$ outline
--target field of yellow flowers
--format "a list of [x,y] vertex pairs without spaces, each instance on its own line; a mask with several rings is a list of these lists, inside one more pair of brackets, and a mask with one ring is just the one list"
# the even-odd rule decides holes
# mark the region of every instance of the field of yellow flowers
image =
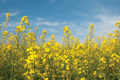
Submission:
[[[120,28],[120,21],[118,21],[115,25],[115,27],[118,27],[118,30],[114,30],[115,34],[109,33],[108,32],[108,37],[106,37],[102,36],[102,38],[94,36],[94,32],[95,32],[94,28],[94,24],[89,25],[89,35],[86,36],[86,41],[82,44],[80,43],[78,38],[74,38],[74,36],[72,36],[72,33],[68,26],[64,26],[64,37],[62,37],[62,44],[57,43],[55,40],[54,34],[51,35],[51,40],[50,38],[49,42],[45,43],[46,39],[47,31],[45,30],[42,31],[42,35],[38,38],[40,38],[40,43],[37,43],[36,38],[36,33],[34,32],[26,32],[31,30],[29,29],[31,28],[26,27],[30,25],[29,20],[27,16],[22,17],[21,21],[19,26],[17,26],[15,31],[16,33],[14,36],[12,33],[8,33],[8,31],[4,31],[5,27],[6,29],[10,18],[9,19],[10,13],[7,13],[3,29],[1,25],[0,26],[0,33],[1,31],[0,38],[0,80],[120,80]],[[93,41],[93,39],[97,39],[99,41],[97,42]],[[35,27],[36,32],[38,28],[39,27]]]

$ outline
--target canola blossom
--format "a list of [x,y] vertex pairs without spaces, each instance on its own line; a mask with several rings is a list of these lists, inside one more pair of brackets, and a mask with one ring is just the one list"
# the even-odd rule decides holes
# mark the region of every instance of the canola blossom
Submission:
[[[30,27],[27,27],[30,25],[28,16],[24,16],[21,18],[20,25],[16,26],[15,35],[12,34],[5,30],[6,29],[10,19],[10,13],[6,13],[6,18],[4,24],[4,28],[0,23],[0,32],[1,30],[0,37],[0,80],[120,80],[120,30],[119,32],[120,26],[120,21],[116,21],[115,27],[118,27],[118,29],[114,30],[114,34],[110,32],[108,33],[106,38],[104,35],[102,37],[96,36],[94,36],[95,31],[94,29],[95,25],[93,24],[88,25],[89,30],[88,35],[86,35],[84,43],[80,43],[79,38],[75,38],[72,34],[71,29],[67,26],[66,25],[63,29],[63,37],[61,38],[62,42],[60,45],[56,40],[55,42],[55,38],[54,34],[51,35],[51,39],[49,39],[49,42],[46,42],[46,36],[49,35],[46,30],[42,30],[42,35],[39,37],[40,43],[37,43],[36,38],[36,32],[28,32],[30,31]],[[38,28],[39,27],[35,27],[35,29],[37,32]],[[94,41],[97,40],[98,42]]]

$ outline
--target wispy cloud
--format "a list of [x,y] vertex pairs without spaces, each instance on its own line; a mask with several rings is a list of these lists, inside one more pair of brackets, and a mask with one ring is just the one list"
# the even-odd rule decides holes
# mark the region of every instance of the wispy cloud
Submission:
[[1,2],[5,3],[7,1],[5,0],[1,0]]
[[57,15],[62,15],[60,13]]
[[8,23],[8,27],[15,27],[20,25],[20,22],[15,21],[11,21],[13,22]]
[[85,33],[81,32],[78,32],[74,34],[78,35],[85,35]]
[[114,30],[118,28],[115,27],[116,22],[119,21],[120,21],[120,16],[115,16],[101,15],[95,15],[93,18],[96,20],[88,21],[82,21],[80,25],[78,26],[80,27],[75,26],[72,30],[74,31],[76,35],[84,36],[85,38],[86,35],[90,35],[87,33],[89,33],[88,29],[89,29],[90,24],[94,24],[95,28],[94,26],[95,31],[94,36],[98,36],[102,37],[103,36],[107,37],[107,35],[109,32],[114,33]]
[[64,25],[64,23],[67,27],[67,25],[71,25],[74,26],[73,23],[75,22],[63,22],[59,24]]
[[49,22],[45,21],[47,22],[36,22],[35,24],[38,26],[42,25],[53,26],[57,26],[59,23],[58,22],[52,23],[53,22]]
[[74,24],[72,25],[70,26],[72,27],[76,27],[76,25]]
[[107,33],[112,32],[110,33],[114,33],[114,30],[118,28],[115,27],[116,22],[120,20],[120,16],[113,16],[101,15],[97,15],[94,17],[100,20],[100,21],[95,23],[96,35],[102,36],[103,35],[107,35]]
[[11,16],[15,16],[19,14],[21,12],[19,11],[15,12],[11,12],[10,15]]
[[[116,22],[119,21],[120,21],[120,16],[114,15],[114,13],[110,11],[115,11],[110,9],[112,8],[109,8],[109,9],[96,1],[95,4],[96,2],[96,7],[92,8],[94,10],[90,11],[92,13],[86,14],[88,13],[81,12],[73,13],[76,14],[78,16],[84,16],[86,19],[86,21],[82,20],[84,21],[81,21],[80,26],[79,24],[80,27],[75,26],[72,30],[75,32],[76,36],[78,35],[86,37],[84,36],[88,35],[89,31],[88,31],[90,24],[94,24],[96,26],[94,27],[95,31],[94,36],[98,36],[102,37],[103,36],[107,37],[107,35],[109,32],[114,33],[114,30],[117,29],[119,29],[115,27]],[[82,37],[81,40],[82,38],[82,42],[84,42],[85,38]],[[93,12],[94,14],[94,15],[92,14]],[[80,28],[82,27],[83,29]]]
[[54,35],[55,39],[55,41],[56,41],[61,44],[62,42],[62,37],[64,36],[60,35],[62,36],[58,35]]
[[62,22],[61,25],[66,24],[66,22]]
[[74,27],[74,30],[77,31],[84,31],[82,30],[87,31],[86,28],[80,27]]
[[[16,21],[10,21],[7,26],[8,27],[15,28],[15,27],[20,25],[20,22]],[[4,26],[4,22],[3,21],[1,25]]]
[[[19,14],[20,12],[21,11],[18,11],[14,12],[9,12],[10,14],[10,16],[15,16]],[[0,13],[0,17],[5,17],[7,12],[5,13]]]
[[15,31],[15,29],[8,29],[8,31]]
[[14,1],[12,0],[0,0],[0,2],[6,3],[8,1]]
[[95,31],[94,36],[98,36],[102,37],[103,36],[107,37],[107,35],[109,32],[114,33],[114,30],[118,28],[115,27],[116,22],[119,21],[120,21],[120,16],[115,16],[101,15],[96,15],[92,18],[97,20],[93,21],[95,20],[91,21],[82,21],[80,25],[79,26],[81,27],[77,27],[77,26],[73,28],[73,32],[74,30],[76,35],[81,35],[85,36],[88,35],[89,31],[88,31],[90,24],[94,24],[95,28],[94,26]]
[[66,22],[60,23],[62,24],[69,25],[71,32],[72,30],[72,35],[79,38],[82,43],[84,42],[85,38],[85,36],[89,35],[88,32],[89,34],[89,29],[88,31],[90,24],[94,24],[95,28],[94,26],[95,31],[94,36],[99,36],[100,37],[104,36],[107,37],[107,35],[109,32],[114,33],[114,30],[117,29],[119,29],[115,27],[116,22],[119,21],[120,21],[120,16],[112,15],[107,15],[103,14],[105,15],[98,15],[100,14],[92,16],[93,20],[90,20],[82,21],[78,24],[80,25],[74,24],[74,22],[68,22],[70,23]]
[[55,0],[51,0],[50,3],[56,2],[55,1]]
[[38,20],[45,20],[42,18],[35,18]]
[[50,28],[48,29],[49,28],[45,29],[50,32],[60,32],[54,29]]

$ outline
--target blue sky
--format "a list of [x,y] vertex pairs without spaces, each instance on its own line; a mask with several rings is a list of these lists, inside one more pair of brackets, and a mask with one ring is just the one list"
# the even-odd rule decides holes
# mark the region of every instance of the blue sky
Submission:
[[88,31],[90,24],[94,24],[95,26],[95,36],[103,36],[103,35],[107,37],[107,33],[112,32],[110,33],[114,33],[114,30],[118,28],[115,27],[115,23],[118,21],[120,21],[120,0],[0,0],[0,24],[4,25],[5,17],[6,13],[8,12],[11,14],[9,23],[6,30],[11,33],[15,32],[16,26],[19,26],[20,21],[23,16],[28,16],[29,20],[29,21],[31,24],[31,25],[27,27],[30,27],[32,32],[36,30],[33,28],[38,27],[39,29],[39,31],[37,37],[38,39],[42,32],[42,30],[47,30],[48,34],[47,37],[47,41],[50,39],[52,34],[56,35],[55,36],[55,41],[58,41],[56,42],[61,43],[63,35],[63,27],[65,26],[69,26],[70,30],[72,31],[72,35],[76,38],[78,38],[80,39],[80,43],[83,43],[85,39],[86,35],[88,35],[89,32]]

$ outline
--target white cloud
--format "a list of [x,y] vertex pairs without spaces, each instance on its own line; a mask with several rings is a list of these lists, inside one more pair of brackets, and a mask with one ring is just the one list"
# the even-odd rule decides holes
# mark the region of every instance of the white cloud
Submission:
[[65,23],[69,24],[73,24],[75,22],[64,22],[60,24],[67,24]]
[[43,25],[52,26],[56,26],[60,23],[54,22],[56,23],[46,22],[48,21],[44,22],[36,22],[35,24],[38,26]]
[[60,15],[62,14],[57,14]]
[[0,2],[6,3],[8,1],[15,1],[13,0],[0,0]]
[[83,31],[85,31],[83,32],[88,31],[86,28],[80,27],[74,27],[75,32],[76,31],[80,31],[78,32]]
[[60,32],[54,29],[47,29],[47,31],[52,32]]
[[1,2],[5,3],[7,1],[5,0],[1,0]]
[[78,32],[74,34],[78,35],[86,35],[84,33]]
[[56,2],[55,1],[55,0],[51,0],[50,3]]
[[8,31],[15,31],[15,29],[8,29]]
[[[15,16],[21,12],[19,11],[15,12],[9,12],[10,14],[10,16]],[[6,13],[8,12],[4,13],[0,13],[0,17],[6,17]]]
[[[7,26],[8,27],[15,27],[20,25],[20,22],[14,21],[10,21]],[[1,25],[4,26],[4,22],[3,21]]]
[[[104,35],[107,35],[109,32],[114,33],[114,30],[117,29],[119,29],[115,27],[116,22],[119,21],[120,21],[120,16],[112,16],[102,15],[98,15],[94,17],[100,20],[100,21],[95,23],[95,25],[96,35],[100,36]],[[107,37],[108,36],[106,36],[106,37]]]
[[11,11],[10,16],[15,16],[20,13],[19,11],[17,12],[12,12]]
[[68,22],[68,24],[73,24],[75,22]]
[[42,18],[35,18],[38,20],[45,20]]
[[[89,35],[88,32],[89,34],[89,29],[88,31],[90,24],[94,24],[95,28],[94,26],[95,31],[94,36],[99,36],[100,37],[104,36],[107,37],[107,35],[109,32],[114,33],[114,30],[117,29],[119,29],[115,27],[116,22],[119,21],[120,21],[120,16],[116,16],[110,15],[112,16],[108,15],[95,15],[94,17],[93,15],[93,20],[89,21],[90,20],[86,21],[88,20],[84,21],[81,21],[79,25],[74,24],[71,22],[72,23],[68,25],[72,28],[69,29],[72,31],[72,35],[75,37],[78,37],[79,38],[81,43],[83,43],[85,39],[85,36]],[[69,22],[65,23],[68,24],[68,23]],[[62,22],[61,24],[63,24]]]
[[76,25],[74,24],[69,27],[76,27]]
[[[88,35],[89,31],[88,31],[90,24],[94,24],[96,26],[94,27],[95,31],[94,36],[98,36],[100,37],[104,36],[107,37],[107,35],[109,32],[114,33],[114,30],[117,29],[119,29],[115,27],[116,22],[119,21],[120,21],[120,16],[118,16],[113,13],[114,12],[115,11],[110,8],[108,8],[104,6],[99,3],[95,5],[97,6],[94,8],[93,8],[92,12],[90,9],[90,12],[95,14],[97,15],[88,14],[81,12],[79,12],[75,13],[77,12],[73,13],[79,16],[83,16],[88,18],[89,20],[86,19],[86,21],[81,21],[80,23],[82,24],[78,25],[81,27],[76,27],[72,30],[75,32],[76,30],[76,33],[74,34],[78,35],[83,36],[81,35],[85,36]],[[83,29],[80,28],[82,27]],[[112,12],[110,11],[114,11]],[[84,39],[85,41],[85,38]]]
[[58,35],[54,35],[55,39],[55,41],[56,41],[61,44],[62,42],[62,38],[63,36]]
[[66,24],[66,22],[62,22],[64,23],[61,23],[61,25]]
[[[84,37],[90,34],[87,33],[89,33],[88,29],[89,29],[90,24],[94,24],[95,27],[93,28],[95,29],[94,36],[99,36],[100,37],[104,36],[107,37],[107,35],[109,32],[114,33],[114,30],[117,29],[119,29],[115,27],[116,22],[119,21],[120,21],[120,16],[115,16],[101,15],[97,15],[92,18],[97,19],[96,21],[81,21],[83,22],[79,25],[82,27],[75,27],[71,30],[73,30],[73,33],[77,34],[75,36],[79,35],[79,38],[80,36],[84,36]],[[82,42],[84,42],[84,41],[86,39],[82,37],[82,38],[80,38],[80,41],[81,41],[81,39],[84,39],[84,40],[82,40]]]
[[46,30],[46,28],[42,28],[45,30]]

